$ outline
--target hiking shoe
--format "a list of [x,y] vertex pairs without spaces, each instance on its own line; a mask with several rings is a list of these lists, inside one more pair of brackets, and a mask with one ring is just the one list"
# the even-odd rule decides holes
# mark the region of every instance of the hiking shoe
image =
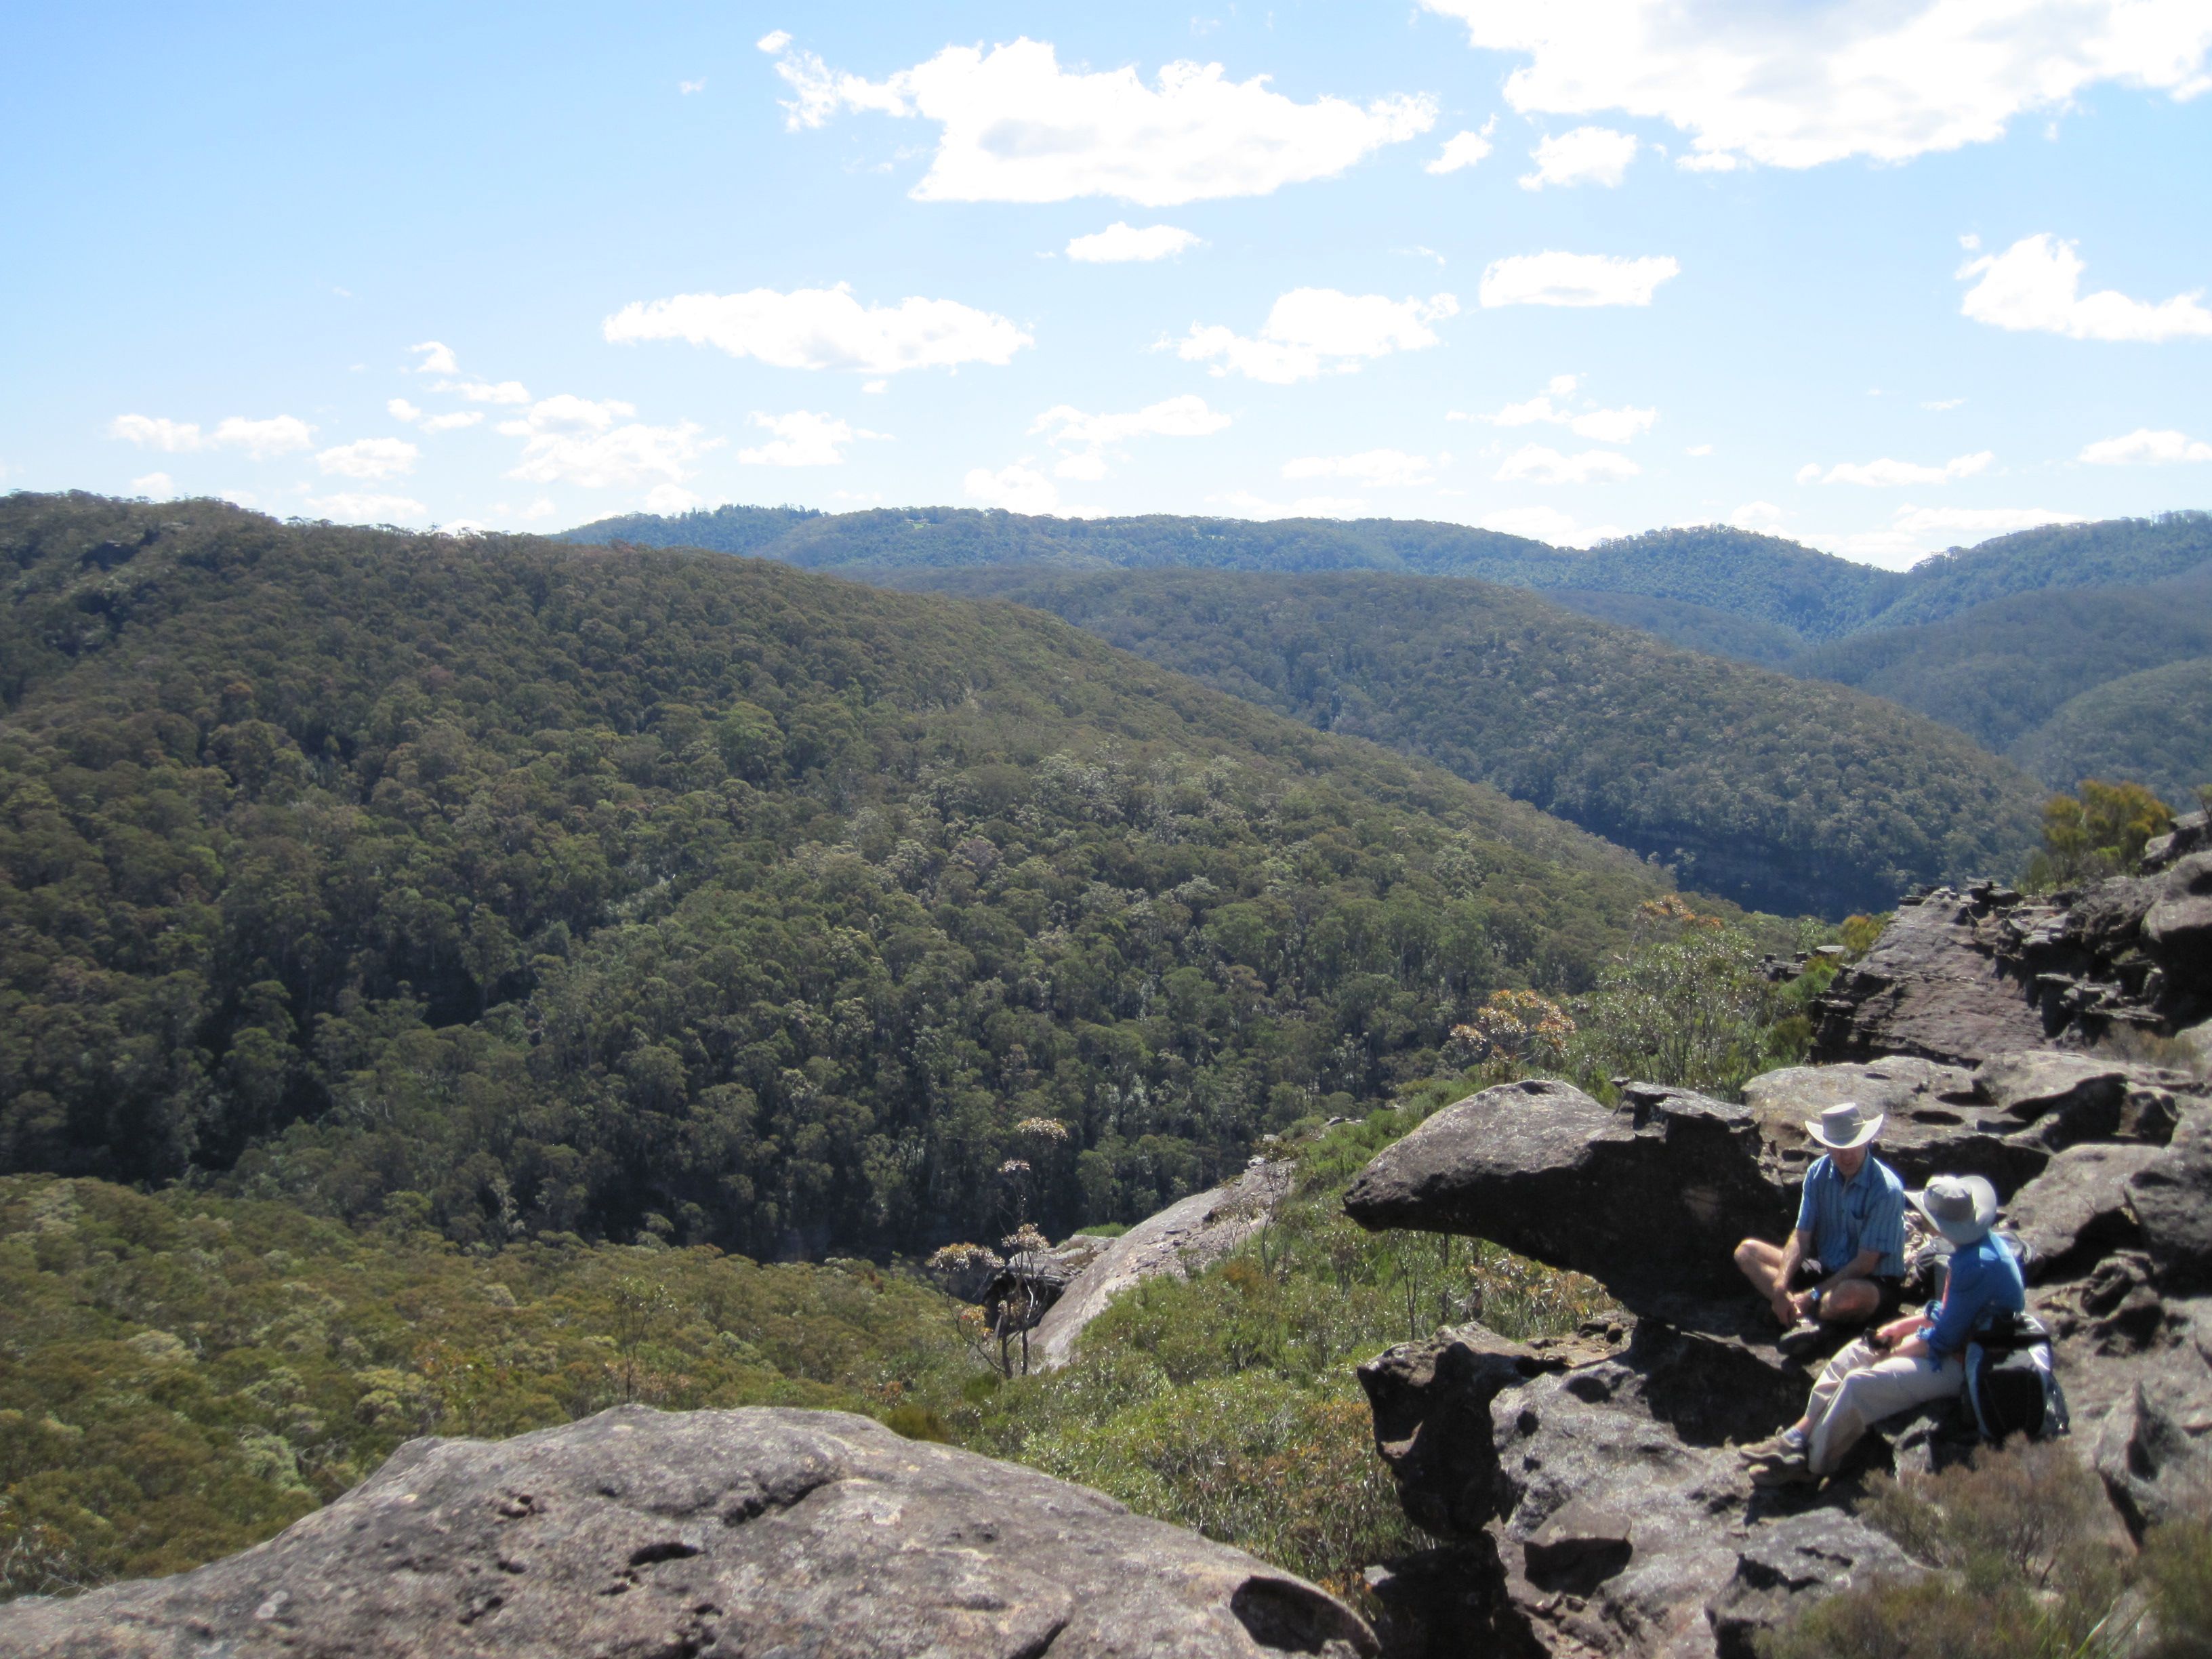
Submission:
[[1801,1437],[1793,1442],[1784,1431],[1762,1441],[1738,1449],[1737,1456],[1748,1466],[1804,1453],[1807,1443]]
[[1754,1486],[1770,1488],[1796,1485],[1817,1485],[1823,1478],[1811,1472],[1803,1451],[1797,1451],[1762,1463],[1751,1471],[1749,1478]]
[[1831,1336],[1830,1328],[1816,1321],[1801,1322],[1777,1338],[1777,1347],[1786,1358],[1799,1358],[1819,1349]]

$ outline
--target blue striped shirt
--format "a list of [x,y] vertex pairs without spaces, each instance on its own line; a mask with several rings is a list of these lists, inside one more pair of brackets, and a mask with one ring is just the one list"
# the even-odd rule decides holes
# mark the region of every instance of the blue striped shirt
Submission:
[[1872,1272],[1877,1276],[1902,1276],[1905,1200],[1903,1184],[1893,1169],[1869,1155],[1856,1176],[1846,1182],[1828,1155],[1812,1164],[1805,1178],[1796,1228],[1810,1235],[1813,1252],[1829,1274],[1843,1270],[1863,1250],[1876,1250],[1881,1257]]

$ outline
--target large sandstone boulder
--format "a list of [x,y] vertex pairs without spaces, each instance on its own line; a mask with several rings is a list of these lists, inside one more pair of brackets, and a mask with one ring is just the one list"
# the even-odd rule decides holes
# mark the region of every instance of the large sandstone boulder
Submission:
[[2144,1245],[2160,1288],[2172,1291],[2212,1291],[2212,1108],[2197,1106],[2185,1114],[2164,1152],[2129,1176],[2127,1198],[2140,1222]]
[[1241,1176],[1223,1186],[1186,1198],[1141,1222],[1093,1255],[1048,1309],[1028,1341],[1030,1370],[1055,1370],[1073,1358],[1080,1333],[1122,1291],[1145,1279],[1163,1275],[1180,1277],[1201,1269],[1235,1249],[1266,1224],[1289,1190],[1293,1166],[1287,1161],[1256,1162]]
[[1620,1106],[1610,1109],[1569,1084],[1535,1079],[1490,1088],[1440,1112],[1377,1156],[1352,1183],[1344,1201],[1347,1215],[1368,1229],[1398,1227],[1480,1237],[1548,1265],[1592,1273],[1628,1306],[1662,1296],[1739,1294],[1743,1287],[1730,1257],[1750,1218],[1771,1218],[1786,1207],[1789,1194],[1761,1165],[1759,1126],[1747,1109],[1679,1090],[1632,1086]]
[[1931,1175],[1944,1173],[1984,1175],[2006,1195],[2040,1171],[2051,1152],[2039,1138],[2021,1136],[2021,1119],[1976,1095],[1973,1073],[1916,1056],[1899,1055],[1870,1061],[1783,1068],[1753,1079],[1744,1087],[1746,1103],[1758,1122],[1771,1159],[1794,1185],[1820,1151],[1803,1127],[1827,1106],[1850,1100],[1887,1117],[1875,1153],[1896,1170],[1910,1188],[1922,1186]]
[[1103,1495],[969,1453],[903,1440],[870,1419],[839,1413],[762,1408],[670,1414],[634,1406],[507,1441],[419,1440],[407,1443],[371,1480],[266,1544],[179,1577],[116,1585],[64,1601],[16,1602],[0,1621],[4,1659],[463,1659],[466,1656],[805,1656],[816,1659],[1128,1659],[1129,1656],[1373,1655],[1373,1635],[1347,1607],[1312,1585],[1181,1528],[1137,1516]]
[[1947,1065],[1972,1066],[1992,1054],[2042,1046],[2049,1034],[2034,983],[1999,957],[2000,933],[1991,926],[1998,895],[1984,889],[1977,897],[1942,890],[1900,904],[1895,919],[1862,961],[1838,975],[1826,994],[1816,1000],[1815,1060],[1863,1060],[1899,1054],[1915,1055]]
[[2169,971],[2212,969],[2212,851],[2199,851],[2184,857],[2166,872],[2162,889],[2141,923],[2143,948]]
[[2074,1277],[2111,1253],[2141,1246],[2140,1227],[2130,1200],[2129,1183],[2136,1174],[2163,1155],[2156,1146],[2092,1143],[2074,1146],[2058,1154],[2041,1174],[2014,1194],[2005,1212],[2013,1233],[2028,1249],[2030,1278],[2039,1281]]

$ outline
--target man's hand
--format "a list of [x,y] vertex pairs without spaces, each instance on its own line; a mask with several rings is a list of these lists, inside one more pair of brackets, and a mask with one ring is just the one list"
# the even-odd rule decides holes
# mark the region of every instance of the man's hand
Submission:
[[1914,1336],[1923,1328],[1925,1322],[1919,1315],[1903,1316],[1881,1327],[1874,1334],[1874,1346],[1881,1350],[1887,1351]]

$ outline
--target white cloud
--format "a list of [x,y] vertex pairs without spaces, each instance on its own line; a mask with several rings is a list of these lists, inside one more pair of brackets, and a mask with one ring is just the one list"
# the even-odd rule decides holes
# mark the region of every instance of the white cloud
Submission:
[[1971,319],[2008,330],[2051,332],[2079,340],[2154,343],[2174,338],[2212,336],[2212,312],[2199,303],[2202,289],[2179,295],[2160,303],[2136,300],[2111,289],[2084,295],[2079,291],[2084,265],[2073,244],[2044,234],[2023,238],[2000,254],[1984,255],[1960,268],[1959,278],[1979,276],[1980,281],[1964,295],[1960,312]]
[[1316,518],[1353,519],[1372,515],[1369,504],[1360,499],[1322,496],[1304,497],[1288,503],[1277,503],[1248,491],[1235,491],[1207,498],[1209,502],[1228,507],[1231,515],[1256,520],[1278,520],[1286,518]]
[[1091,74],[1062,70],[1052,45],[1024,38],[991,49],[954,46],[879,83],[832,71],[812,53],[787,52],[777,67],[795,95],[783,105],[792,130],[819,126],[843,108],[926,120],[942,129],[930,168],[911,192],[917,200],[1043,203],[1104,195],[1155,207],[1230,197],[1266,195],[1287,184],[1337,176],[1380,147],[1413,138],[1433,125],[1437,106],[1428,96],[1391,96],[1362,106],[1334,96],[1304,104],[1267,88],[1265,76],[1231,82],[1219,64],[1168,63],[1149,86],[1133,66]]
[[1921,407],[1924,410],[1937,412],[1945,412],[1963,405],[1967,399],[1962,397],[1949,398],[1922,401]]
[[1059,491],[1048,478],[1030,467],[1018,463],[994,471],[979,466],[965,475],[964,488],[968,495],[990,507],[996,507],[1016,513],[1034,514],[1052,514],[1059,508]]
[[421,453],[414,443],[394,438],[369,438],[322,451],[315,458],[319,468],[325,474],[365,480],[378,480],[403,475],[411,471]]
[[532,402],[531,395],[521,383],[513,380],[494,383],[478,380],[436,383],[433,390],[454,393],[471,402],[518,406]]
[[129,487],[132,495],[159,499],[170,499],[177,494],[173,482],[167,473],[157,471],[132,480]]
[[1449,293],[1395,301],[1378,295],[1354,296],[1333,289],[1305,288],[1285,292],[1274,303],[1256,338],[1240,337],[1224,326],[1194,326],[1176,349],[1184,360],[1212,362],[1216,375],[1235,371],[1270,384],[1287,384],[1328,372],[1352,372],[1368,361],[1397,350],[1422,349],[1439,343],[1430,323],[1455,315],[1460,307]]
[[1956,457],[1936,466],[1884,458],[1862,464],[1840,463],[1823,472],[1817,464],[1809,464],[1796,473],[1796,483],[1845,483],[1874,488],[1898,487],[1916,484],[1936,484],[1979,474],[1996,459],[1993,452],[1985,451]]
[[678,483],[689,475],[690,463],[720,440],[701,441],[701,427],[688,422],[660,428],[630,421],[635,406],[617,400],[594,401],[564,393],[537,402],[525,417],[502,422],[498,429],[503,434],[526,438],[521,460],[507,476],[539,483],[566,482],[590,488],[637,486],[656,477]]
[[1544,446],[1528,444],[1505,459],[1493,477],[1499,482],[1528,482],[1543,484],[1578,484],[1615,481],[1637,476],[1642,469],[1626,457],[1610,451],[1593,450],[1570,456]]
[[220,422],[208,441],[210,447],[240,449],[252,459],[261,459],[310,447],[314,428],[304,422],[285,415],[262,420],[252,420],[234,416]]
[[196,423],[177,422],[164,417],[151,417],[132,413],[117,416],[110,422],[109,435],[164,453],[184,453],[204,447],[204,433]]
[[1723,4],[1720,0],[1421,0],[1429,9],[1462,20],[1473,46],[1529,57],[1504,82],[1506,100],[1519,112],[1583,116],[1608,110],[1664,120],[1694,137],[1691,165],[1724,169],[1740,158],[1787,167],[1806,167],[1856,155],[1893,161],[2000,137],[2010,118],[2025,111],[2060,109],[2086,88],[2103,81],[2153,88],[2185,99],[2206,89],[2212,15],[2198,0],[1898,0],[1881,5],[1767,6]]
[[1786,516],[1784,510],[1772,502],[1756,501],[1738,506],[1729,514],[1727,522],[1733,526],[1747,531],[1771,534],[1778,533]]
[[470,428],[480,423],[484,417],[480,410],[454,411],[426,417],[423,410],[405,398],[395,398],[387,401],[387,411],[394,418],[404,423],[418,424],[427,434]]
[[1065,248],[1067,258],[1080,262],[1130,262],[1152,261],[1179,254],[1201,240],[1190,231],[1163,223],[1139,228],[1117,221],[1103,231],[1072,239]]
[[427,341],[406,348],[408,351],[419,356],[422,359],[415,367],[415,372],[421,374],[453,374],[459,373],[457,362],[452,349],[437,341]]
[[1702,458],[1711,456],[1714,452],[1714,446],[1711,443],[1704,443],[1688,447],[1685,453],[1691,457]]
[[843,447],[861,438],[881,438],[883,434],[853,427],[840,418],[801,410],[778,416],[756,412],[750,416],[753,424],[773,432],[774,441],[757,447],[740,450],[737,459],[743,464],[792,467],[838,465],[844,461]]
[[428,509],[422,503],[410,498],[393,495],[370,493],[338,493],[327,495],[309,497],[306,504],[321,517],[340,522],[362,524],[402,523],[426,520]]
[[653,488],[645,497],[644,511],[659,514],[674,514],[686,512],[701,506],[702,498],[679,485],[663,483]]
[[1535,170],[1517,179],[1522,188],[1533,191],[1553,185],[1571,185],[1590,183],[1608,186],[1620,185],[1638,145],[1633,135],[1586,125],[1563,134],[1545,137],[1531,154]]
[[1478,527],[1565,546],[1586,547],[1624,533],[1619,526],[1609,525],[1583,526],[1570,515],[1553,507],[1541,505],[1499,510],[1486,514],[1478,522]]
[[1512,256],[1492,262],[1483,273],[1480,301],[1486,308],[1516,304],[1537,304],[1567,307],[1649,306],[1657,285],[1680,274],[1679,262],[1668,256],[1627,258],[1549,251],[1534,255]]
[[1492,152],[1492,145],[1486,135],[1490,129],[1486,126],[1482,131],[1462,131],[1446,141],[1438,155],[1425,165],[1425,171],[1431,174],[1443,175],[1475,166]]
[[311,447],[314,427],[293,416],[281,416],[258,421],[234,416],[220,422],[210,434],[194,423],[128,413],[110,422],[110,435],[169,453],[214,449],[243,450],[250,459],[263,459]]
[[679,95],[690,95],[703,91],[707,83],[704,78],[694,80],[684,80],[678,82]]
[[908,297],[895,306],[861,306],[846,283],[830,289],[796,289],[787,295],[763,288],[726,295],[698,293],[629,306],[604,321],[604,336],[614,343],[670,338],[718,347],[733,356],[751,356],[776,368],[853,370],[879,376],[910,369],[977,362],[1003,365],[1034,338],[1008,319],[950,301]]
[[1049,432],[1054,444],[1105,447],[1146,436],[1189,437],[1209,435],[1231,425],[1232,416],[1212,409],[1201,396],[1184,393],[1129,412],[1090,415],[1066,404],[1058,405],[1041,415],[1030,429],[1034,433]]
[[[1613,409],[1592,408],[1577,411],[1553,401],[1572,397],[1581,377],[1567,374],[1552,378],[1547,391],[1522,402],[1506,405],[1492,415],[1473,416],[1501,426],[1519,426],[1541,422],[1565,426],[1579,436],[1605,443],[1626,443],[1650,430],[1656,420],[1656,409],[1624,406]],[[1463,419],[1470,417],[1454,412],[1449,418]]]
[[1107,452],[1135,439],[1152,437],[1189,438],[1210,435],[1230,426],[1232,416],[1211,408],[1202,397],[1184,393],[1132,411],[1092,415],[1063,404],[1040,415],[1030,428],[1064,452],[1054,468],[1057,477],[1093,481],[1107,475]]
[[2140,428],[2129,434],[2093,442],[2085,447],[2077,459],[2083,463],[2105,465],[2148,465],[2212,461],[2212,443],[2191,440],[2180,430]]
[[1288,480],[1333,477],[1352,480],[1364,487],[1404,487],[1431,483],[1433,463],[1431,459],[1394,449],[1380,448],[1348,455],[1306,457],[1288,461],[1281,468],[1281,476]]
[[758,51],[773,55],[781,53],[790,44],[792,37],[789,32],[779,29],[765,34],[758,39],[755,44]]

